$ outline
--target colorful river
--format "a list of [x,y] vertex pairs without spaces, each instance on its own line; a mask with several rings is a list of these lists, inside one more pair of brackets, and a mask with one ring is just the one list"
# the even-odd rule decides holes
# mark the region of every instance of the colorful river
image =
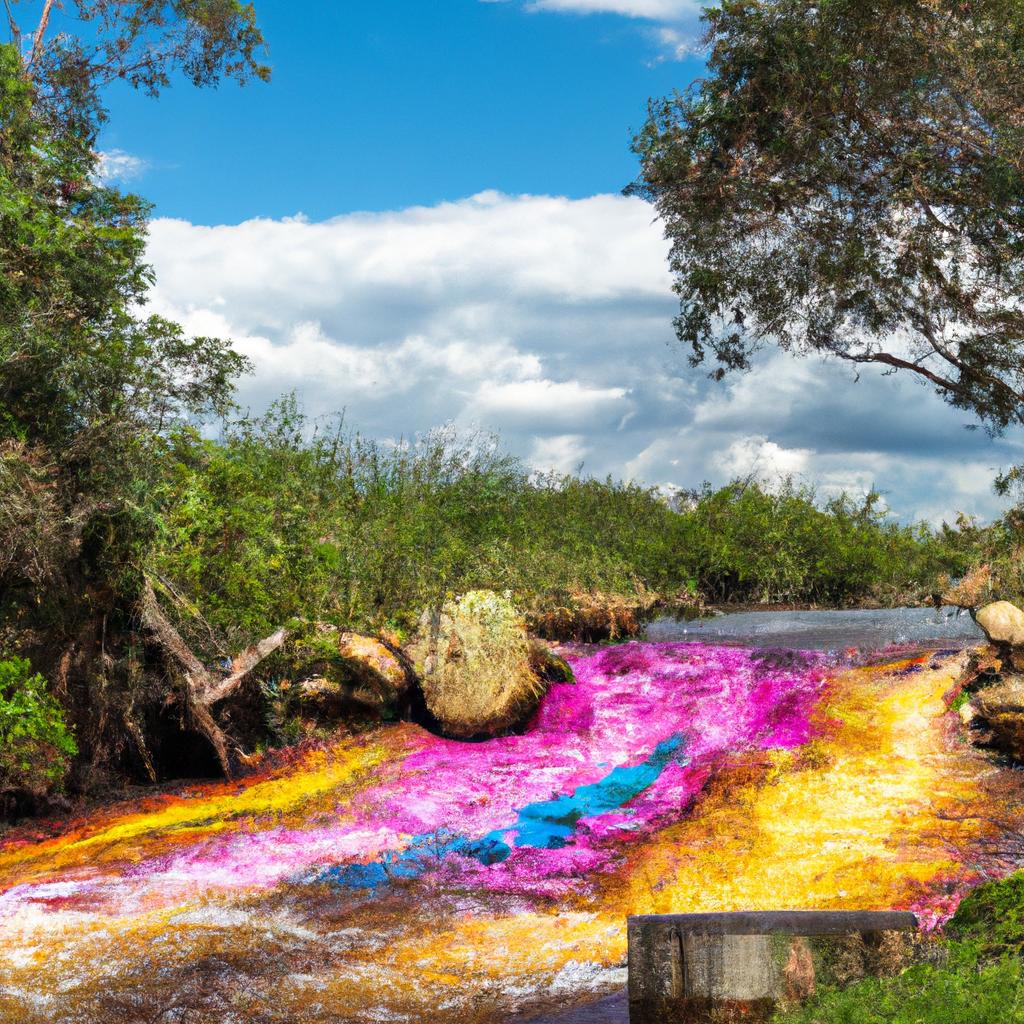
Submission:
[[271,1022],[490,1021],[607,992],[622,983],[625,915],[640,912],[789,908],[914,908],[928,926],[942,921],[984,865],[983,852],[1001,773],[962,740],[943,700],[958,670],[957,656],[928,655],[864,669],[838,665],[820,654],[774,653],[690,643],[627,644],[573,657],[578,683],[553,687],[526,733],[477,744],[448,742],[407,723],[337,742],[234,784],[201,784],[63,824],[51,835],[21,832],[0,843],[0,1022]]

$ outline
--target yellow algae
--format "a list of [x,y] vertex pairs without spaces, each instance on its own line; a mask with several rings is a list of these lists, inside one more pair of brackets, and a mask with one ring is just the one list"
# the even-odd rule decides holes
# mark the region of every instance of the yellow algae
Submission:
[[200,834],[240,829],[250,820],[303,812],[303,817],[318,799],[332,796],[338,788],[357,781],[362,774],[395,756],[394,744],[343,743],[309,753],[301,763],[276,776],[256,782],[220,783],[198,787],[195,798],[166,797],[155,809],[129,812],[109,817],[103,823],[37,843],[9,845],[0,849],[0,883],[7,886],[76,866],[88,867],[112,859],[136,860],[152,853],[153,846],[165,849],[186,844]]
[[748,909],[890,907],[905,904],[925,884],[960,871],[960,860],[950,851],[968,846],[979,836],[980,825],[949,821],[942,812],[975,804],[985,798],[978,782],[988,769],[976,752],[948,741],[943,720],[946,710],[942,697],[951,684],[949,668],[878,677],[876,670],[853,670],[837,680],[819,717],[832,720],[806,764],[790,753],[775,756],[773,770],[737,784],[726,779],[707,797],[692,818],[661,831],[633,860],[625,887],[613,897],[632,912],[689,912]]

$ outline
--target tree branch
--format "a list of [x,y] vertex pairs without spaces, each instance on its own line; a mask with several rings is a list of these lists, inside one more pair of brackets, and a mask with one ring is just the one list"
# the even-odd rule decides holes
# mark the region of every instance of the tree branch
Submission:
[[266,638],[247,648],[233,659],[232,672],[227,678],[211,687],[202,694],[203,701],[208,705],[212,705],[224,699],[232,693],[250,672],[285,643],[293,633],[289,630],[282,628]]
[[10,5],[10,0],[4,0],[4,5],[7,16],[11,37],[11,42],[18,50],[20,56],[21,33],[18,25],[14,18],[12,9]]
[[163,648],[177,663],[182,672],[185,684],[184,691],[187,712],[194,728],[208,740],[214,750],[222,770],[228,779],[233,778],[232,755],[234,749],[223,730],[218,726],[201,694],[215,687],[215,680],[181,638],[160,607],[151,583],[147,578],[140,601],[140,610],[143,622]]
[[39,23],[33,36],[33,43],[31,53],[25,68],[30,68],[39,56],[42,50],[42,46],[46,31],[53,8],[57,0],[45,0],[44,8],[41,14]]

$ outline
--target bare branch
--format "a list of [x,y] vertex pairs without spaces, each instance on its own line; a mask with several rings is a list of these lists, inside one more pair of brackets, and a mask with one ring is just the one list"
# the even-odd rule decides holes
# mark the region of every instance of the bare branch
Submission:
[[292,634],[290,630],[280,629],[271,635],[246,649],[233,659],[231,675],[202,694],[203,701],[208,705],[212,705],[224,699],[233,692],[250,672],[285,643]]
[[18,50],[20,55],[21,41],[21,36],[20,29],[13,15],[13,12],[10,4],[10,0],[4,0],[4,5],[7,16],[11,37],[11,42]]
[[44,8],[41,14],[39,23],[33,36],[33,43],[31,53],[26,65],[29,69],[37,59],[42,51],[43,42],[53,8],[60,0],[45,0]]

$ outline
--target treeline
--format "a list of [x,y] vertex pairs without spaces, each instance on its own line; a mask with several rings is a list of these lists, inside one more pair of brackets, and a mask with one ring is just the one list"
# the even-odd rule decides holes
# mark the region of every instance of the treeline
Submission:
[[750,480],[667,499],[659,491],[630,483],[531,472],[490,436],[441,430],[408,444],[383,444],[345,429],[344,424],[317,430],[288,398],[260,417],[228,421],[215,441],[186,428],[173,435],[159,488],[151,572],[189,642],[210,655],[238,649],[296,617],[367,629],[410,630],[424,609],[438,607],[448,597],[474,589],[508,591],[526,612],[540,613],[577,595],[601,593],[639,606],[708,603],[893,604],[926,600],[940,588],[940,578],[962,575],[978,547],[974,528],[903,526],[888,519],[876,494],[857,501],[845,495],[819,503],[813,490],[785,479],[772,488]]

